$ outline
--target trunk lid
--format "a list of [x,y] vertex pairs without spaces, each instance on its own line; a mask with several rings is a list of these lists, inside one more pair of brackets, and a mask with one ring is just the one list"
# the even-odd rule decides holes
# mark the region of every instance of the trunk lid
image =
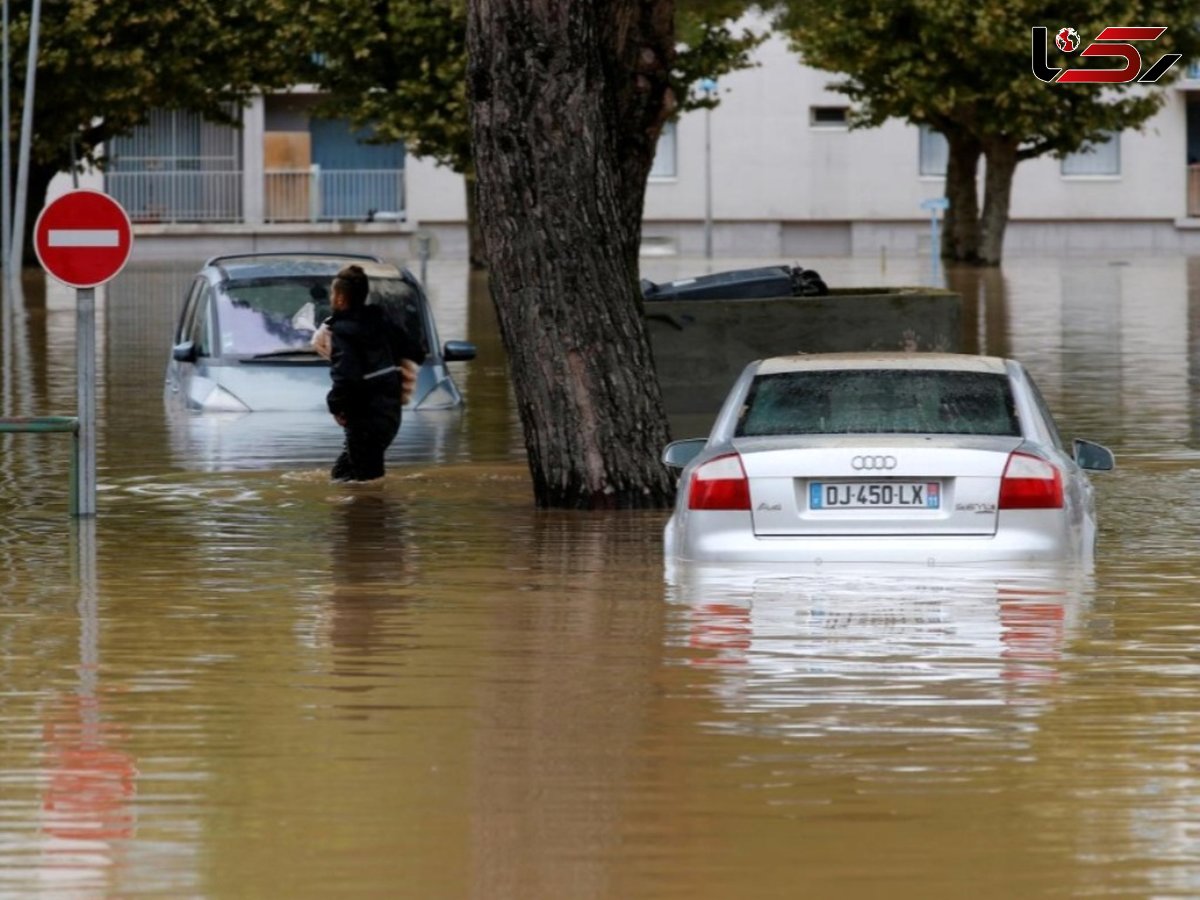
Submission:
[[749,480],[753,526],[756,536],[921,535],[987,535],[996,533],[999,489],[1009,454],[1023,442],[1020,437],[943,435],[835,435],[831,436],[738,438],[733,441]]

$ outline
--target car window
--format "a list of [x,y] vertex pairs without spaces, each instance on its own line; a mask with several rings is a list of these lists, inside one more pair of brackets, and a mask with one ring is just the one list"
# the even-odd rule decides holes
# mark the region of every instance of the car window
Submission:
[[1054,446],[1061,450],[1065,448],[1049,407],[1035,382],[1026,373],[1025,378],[1038,411],[1042,418]]
[[740,436],[808,434],[882,433],[908,433],[1020,435],[1009,381],[1006,375],[960,371],[881,369],[788,372],[759,375],[752,384],[735,433]]
[[197,301],[201,293],[201,289],[207,282],[202,278],[197,278],[193,282],[189,290],[179,317],[175,339],[175,343],[186,341],[191,332],[197,305]]
[[[226,282],[219,303],[219,320],[222,354],[236,356],[251,356],[274,353],[291,349],[307,351],[316,328],[331,314],[329,295],[331,277],[307,275],[236,280]],[[384,304],[392,319],[405,327],[424,344],[424,323],[419,302],[414,290],[402,280],[372,278],[368,303]]]
[[212,348],[211,331],[211,306],[212,290],[207,282],[202,282],[199,293],[195,299],[191,318],[188,324],[188,339],[192,341],[198,356],[204,356],[211,355]]
[[390,321],[402,329],[419,344],[426,356],[430,353],[426,323],[422,305],[416,291],[408,284],[398,279],[387,280],[372,279],[368,304],[379,305],[384,308]]

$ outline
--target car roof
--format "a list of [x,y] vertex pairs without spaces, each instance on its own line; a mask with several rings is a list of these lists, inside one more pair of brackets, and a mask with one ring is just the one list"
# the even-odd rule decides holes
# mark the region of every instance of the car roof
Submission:
[[311,253],[300,252],[238,254],[213,257],[206,262],[205,267],[215,267],[224,279],[237,280],[267,277],[310,276],[333,277],[344,266],[354,264],[361,265],[368,277],[396,277],[401,273],[395,266],[381,261],[378,257],[356,254],[315,252]]
[[918,352],[861,352],[857,353],[835,353],[805,354],[768,358],[760,363],[757,374],[774,374],[790,372],[859,369],[932,370],[1007,374],[1006,360],[998,357],[948,353]]

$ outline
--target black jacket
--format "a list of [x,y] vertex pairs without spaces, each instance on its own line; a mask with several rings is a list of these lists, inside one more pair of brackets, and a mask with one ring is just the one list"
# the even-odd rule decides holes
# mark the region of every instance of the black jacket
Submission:
[[417,340],[391,321],[380,306],[365,305],[357,309],[335,313],[327,322],[331,332],[331,370],[332,386],[327,395],[327,404],[331,413],[353,419],[365,416],[399,417],[401,403],[400,377],[394,368],[401,359],[409,359],[419,364],[424,361],[425,353]]

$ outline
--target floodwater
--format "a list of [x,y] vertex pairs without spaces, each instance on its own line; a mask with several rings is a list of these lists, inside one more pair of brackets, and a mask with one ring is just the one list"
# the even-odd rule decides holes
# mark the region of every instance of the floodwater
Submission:
[[[1067,436],[1088,436],[1116,450],[1118,471],[1097,478],[1102,533],[1093,577],[867,571],[802,573],[663,570],[659,511],[592,515],[533,510],[521,441],[489,302],[456,263],[433,263],[429,279],[442,337],[475,340],[480,358],[454,367],[468,407],[452,416],[406,423],[382,486],[330,486],[325,473],[338,439],[332,422],[168,415],[161,386],[172,322],[195,263],[127,270],[99,302],[99,516],[76,524],[67,519],[68,441],[61,435],[0,436],[0,896],[600,898],[1200,896],[1200,528],[1200,260],[1010,259],[1004,272],[951,277],[980,312],[971,322],[981,347],[1022,359],[1037,377]],[[6,415],[74,413],[74,315],[70,293],[32,278],[25,285],[24,314],[6,323],[1,387]],[[912,284],[928,278],[926,260],[805,260],[833,284]],[[644,274],[657,280],[704,271],[703,262],[648,258]]]

